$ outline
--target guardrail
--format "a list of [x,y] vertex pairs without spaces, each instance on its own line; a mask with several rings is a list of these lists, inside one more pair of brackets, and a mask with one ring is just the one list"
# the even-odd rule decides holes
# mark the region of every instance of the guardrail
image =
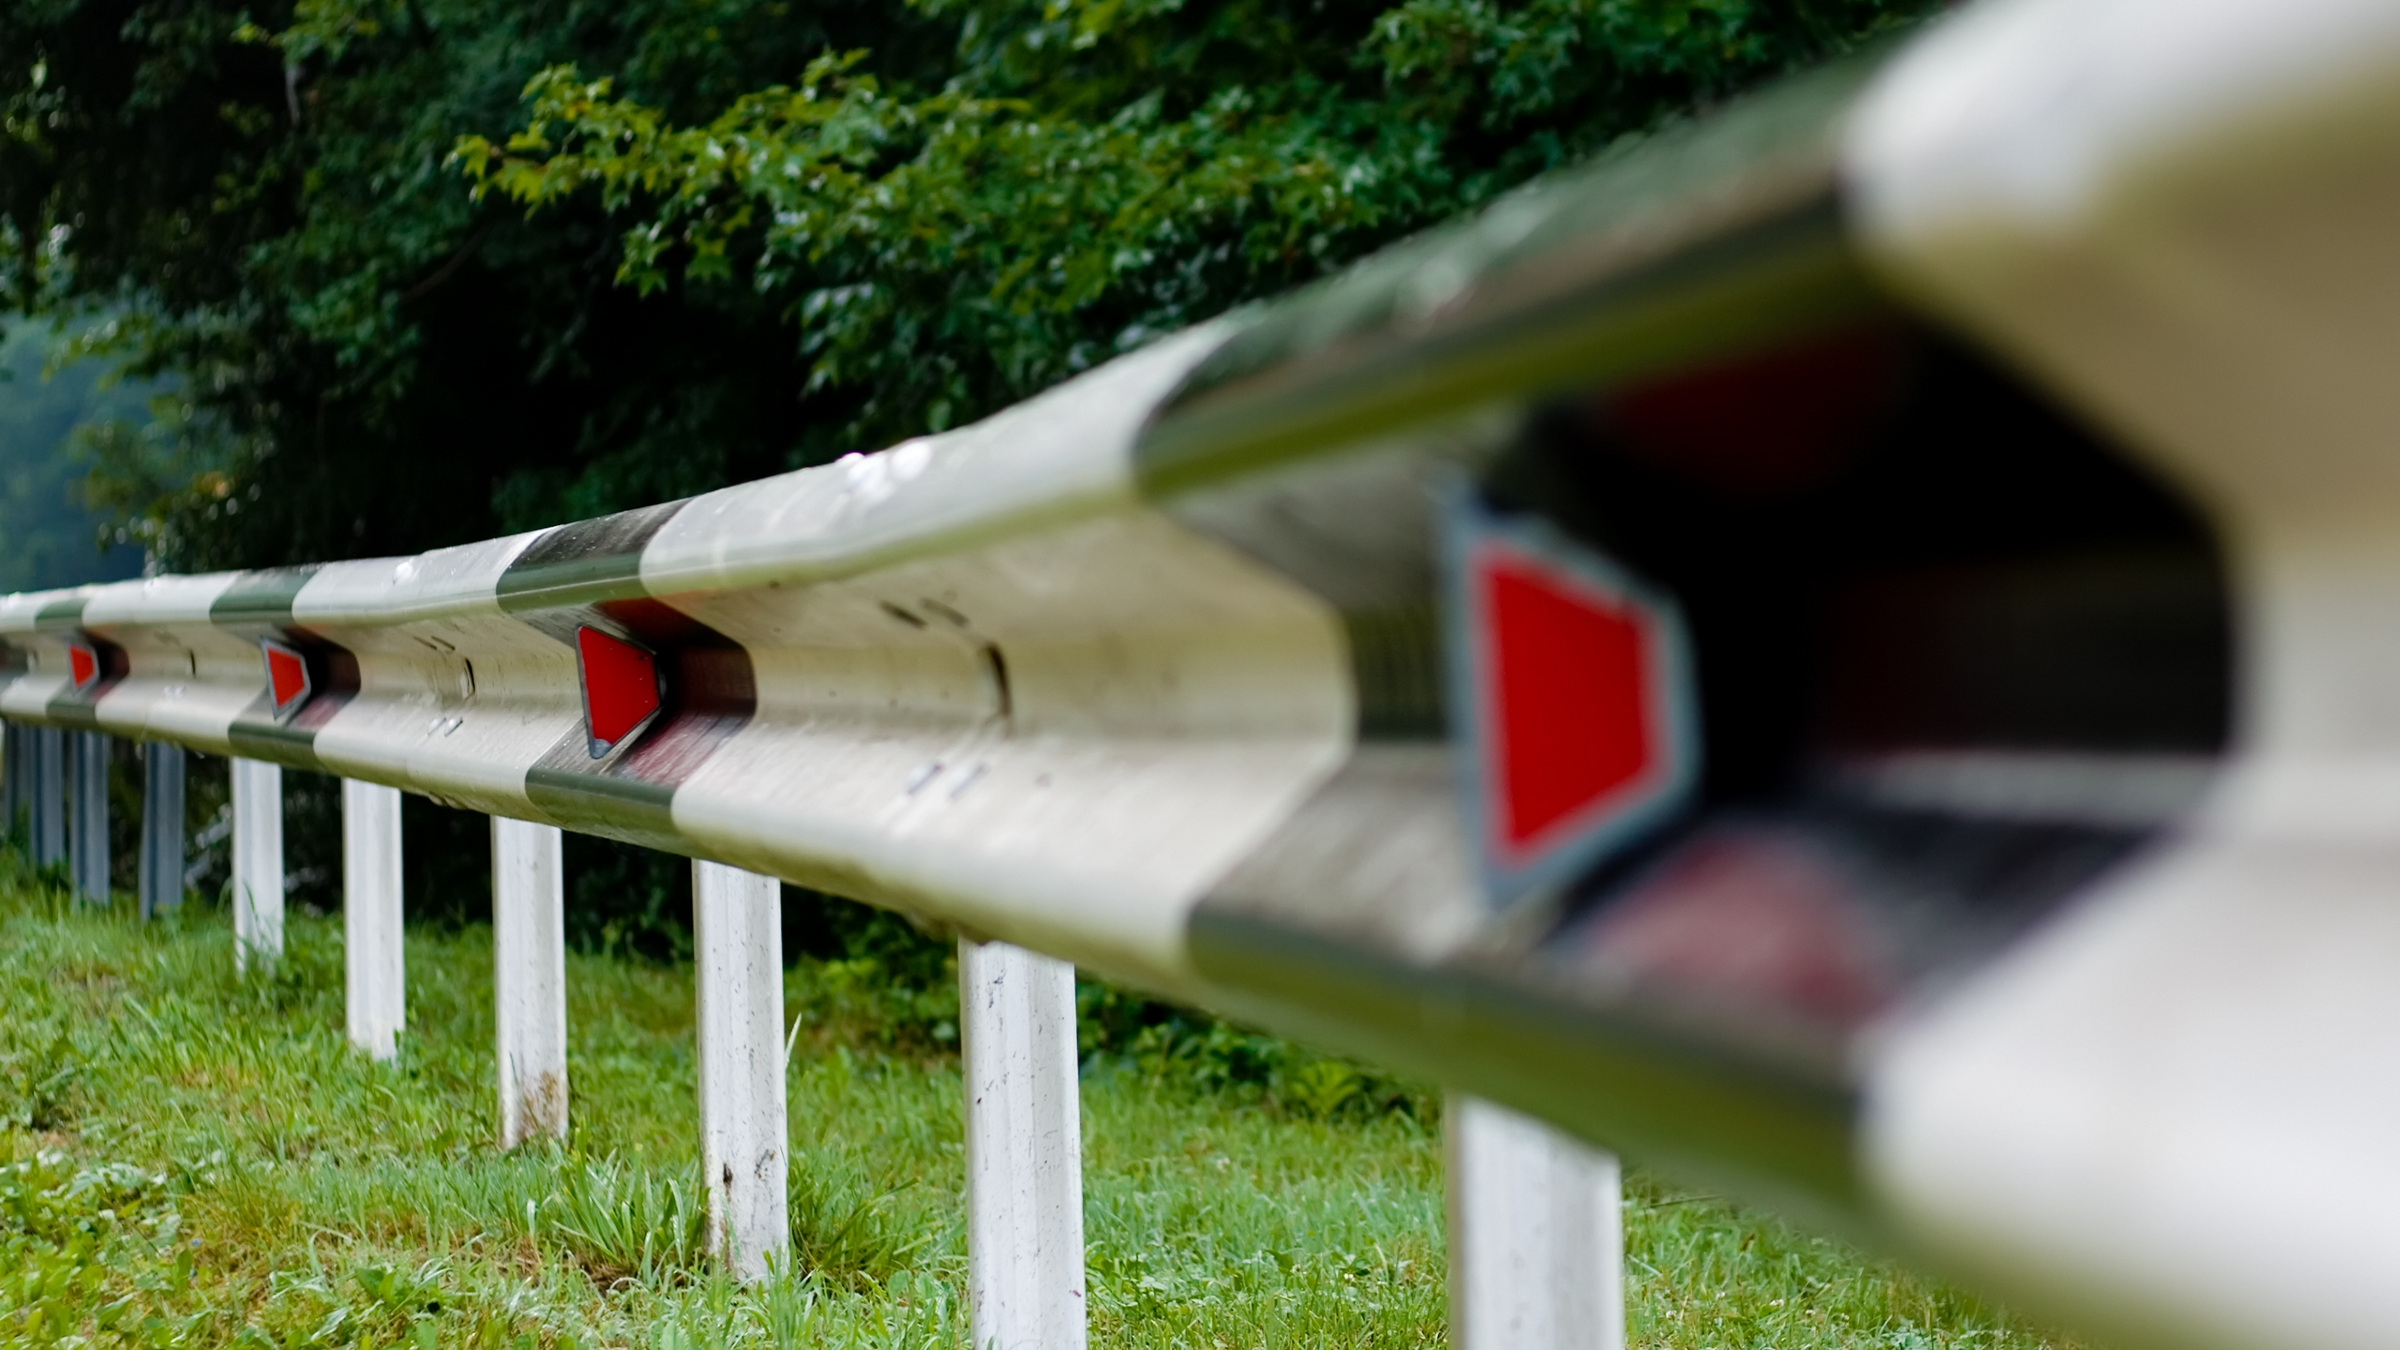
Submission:
[[[2400,458],[2391,455],[2400,15],[2365,3],[2011,2],[1968,10],[1890,56],[1811,75],[1498,204],[1283,302],[1172,337],[970,428],[672,504],[416,557],[122,584],[0,600],[13,667],[0,715],[340,774],[546,828],[580,829],[700,857],[703,968],[761,960],[771,899],[715,865],[851,895],[1428,1074],[1698,1178],[1928,1254],[2085,1327],[2215,1343],[2365,1347],[2398,1329],[2381,1218],[2400,1197],[2380,1136],[2400,1083],[2373,1034],[2393,1017],[2400,642]],[[558,884],[538,861],[500,921],[503,971],[550,968]],[[541,1130],[550,1032],[503,1019],[503,1054]],[[776,1061],[773,1019],[745,1005],[703,1015],[713,1044]],[[1018,1204],[1055,1213],[1070,1152],[1005,1172]],[[1028,1053],[1016,1111],[1057,1114],[1054,1050]],[[725,1158],[780,1148],[747,1116],[703,1126]],[[1058,979],[1057,968],[994,955],[993,989]],[[244,941],[273,946],[263,903]]]

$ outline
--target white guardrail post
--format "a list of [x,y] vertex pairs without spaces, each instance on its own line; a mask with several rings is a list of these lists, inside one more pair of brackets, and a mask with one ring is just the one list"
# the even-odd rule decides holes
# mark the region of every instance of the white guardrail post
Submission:
[[970,1321],[975,1350],[1080,1350],[1087,1340],[1074,965],[1005,943],[961,940],[959,951],[965,1089]]
[[563,834],[557,827],[494,816],[492,820],[493,913],[496,1052],[501,1147],[510,1148],[540,1135],[564,1140],[569,1123],[563,917]]
[[247,970],[253,958],[270,967],[282,954],[285,889],[281,767],[274,763],[236,758],[229,763],[234,813],[232,873],[233,909],[237,970]]
[[1481,1099],[1453,1094],[1446,1104],[1451,1317],[1453,1350],[1621,1350],[1624,1345],[1623,1252],[1620,1171],[1615,1156],[1586,1148],[1538,1121]]
[[65,807],[65,760],[64,733],[55,727],[40,727],[33,730],[31,829],[34,860],[37,866],[46,867],[64,860],[67,854]]
[[184,894],[186,753],[181,746],[154,741],[141,744],[144,773],[144,791],[137,889],[141,915],[146,920],[180,905]]
[[780,882],[775,878],[695,859],[692,874],[700,1070],[699,1093],[704,1172],[708,1184],[710,1249],[740,1279],[757,1280],[789,1261],[789,1225],[787,1195],[789,1148],[783,1025]]
[[378,1061],[396,1056],[397,1036],[405,1021],[405,979],[402,876],[401,793],[396,789],[351,779],[343,779],[345,970],[347,1030],[352,1043]]
[[108,785],[109,737],[103,732],[79,731],[68,736],[69,870],[72,892],[80,903],[106,905],[109,892],[109,820]]

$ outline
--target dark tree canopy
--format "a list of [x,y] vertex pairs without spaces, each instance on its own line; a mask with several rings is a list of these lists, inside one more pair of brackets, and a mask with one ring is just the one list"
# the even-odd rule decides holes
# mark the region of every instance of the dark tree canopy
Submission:
[[1568,159],[1845,47],[1927,6],[1920,0],[1211,0],[616,0],[608,4],[471,0],[302,0],[241,9],[200,0],[9,0],[0,24],[0,306],[48,317],[110,316],[85,338],[181,392],[157,422],[95,433],[96,491],[171,567],[207,568],[411,551],[688,494],[970,419],[1162,332],[1301,282]]

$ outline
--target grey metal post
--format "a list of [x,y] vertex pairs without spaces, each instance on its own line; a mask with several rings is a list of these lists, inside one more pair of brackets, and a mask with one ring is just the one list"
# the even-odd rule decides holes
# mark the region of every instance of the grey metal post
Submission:
[[31,732],[34,752],[32,756],[33,784],[31,807],[31,831],[35,864],[46,867],[64,860],[68,851],[65,812],[65,756],[63,732],[53,727],[37,727]]
[[15,723],[0,724],[0,837],[19,838],[20,817],[27,800],[24,784],[28,743],[23,730]]
[[70,877],[73,894],[82,902],[106,905],[110,890],[108,777],[110,738],[103,732],[81,731],[70,736],[69,794]]
[[144,920],[180,905],[184,893],[186,756],[183,747],[153,741],[142,746],[144,769],[144,800],[139,865],[139,901]]

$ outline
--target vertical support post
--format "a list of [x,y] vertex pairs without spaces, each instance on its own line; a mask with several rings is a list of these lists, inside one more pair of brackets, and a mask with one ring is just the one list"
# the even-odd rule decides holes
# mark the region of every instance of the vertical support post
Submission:
[[184,894],[186,757],[183,747],[151,741],[141,747],[144,769],[144,798],[139,863],[139,899],[141,916],[146,920],[179,906]]
[[397,1036],[405,1020],[405,985],[402,878],[401,803],[399,790],[350,779],[343,779],[345,970],[347,1029],[351,1042],[376,1060],[390,1061],[396,1056]]
[[789,1244],[787,1196],[789,1149],[783,1024],[780,883],[774,878],[695,859],[692,877],[700,1070],[699,1097],[711,1251],[740,1279],[757,1281],[788,1260]]
[[282,954],[285,887],[281,766],[272,763],[237,758],[229,761],[234,813],[232,894],[237,970],[246,971],[254,960],[270,969]]
[[80,733],[62,730],[59,735],[61,749],[59,786],[61,831],[64,839],[64,851],[61,855],[69,894],[80,901],[82,897],[82,861],[78,850],[82,753]]
[[492,834],[496,1047],[501,1146],[509,1149],[538,1136],[565,1139],[569,1125],[563,917],[563,835],[557,827],[493,816]]
[[67,853],[65,810],[65,756],[63,732],[50,726],[33,728],[31,830],[35,865],[45,867],[64,861]]
[[27,803],[26,778],[28,743],[25,729],[13,722],[0,723],[0,837],[20,839],[21,817]]
[[1456,1350],[1623,1350],[1624,1330],[1621,1184],[1616,1157],[1587,1148],[1531,1118],[1479,1099],[1454,1095],[1446,1103],[1452,1343]]
[[68,740],[69,828],[69,869],[72,893],[84,904],[106,905],[109,897],[110,883],[108,780],[110,739],[104,732],[82,731],[72,733]]
[[966,1106],[966,1141],[970,1324],[974,1350],[1080,1350],[1087,1342],[1074,968],[1071,964],[1003,943],[961,940],[959,957]]

